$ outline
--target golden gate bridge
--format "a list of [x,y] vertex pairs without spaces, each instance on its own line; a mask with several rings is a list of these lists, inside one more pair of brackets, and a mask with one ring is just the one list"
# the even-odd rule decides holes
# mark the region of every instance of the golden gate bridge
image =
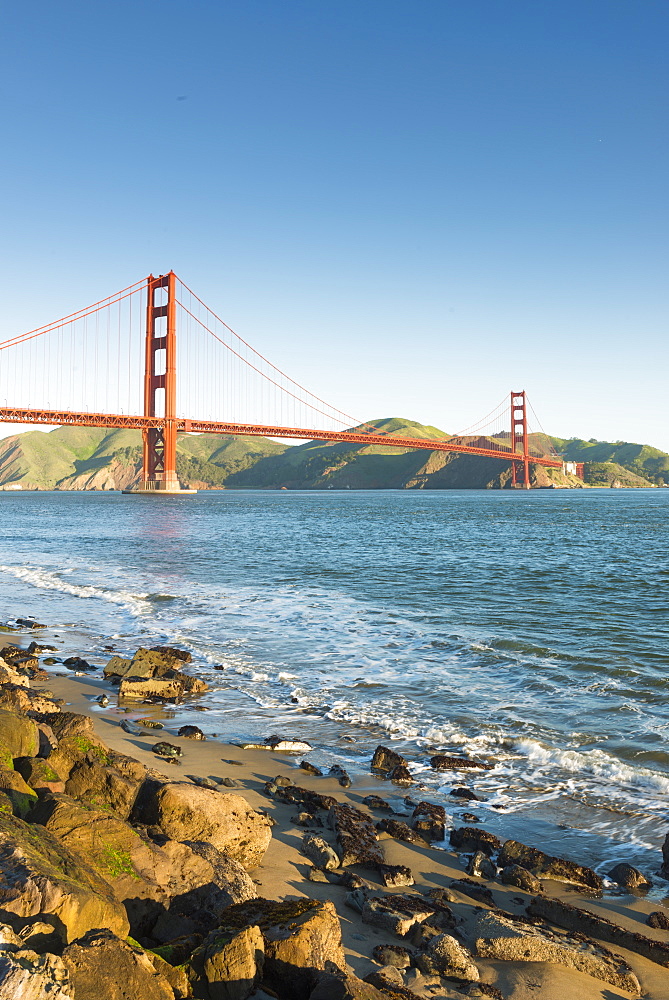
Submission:
[[472,427],[441,439],[384,434],[325,402],[285,374],[244,340],[171,271],[164,275],[147,277],[90,306],[37,329],[0,341],[0,422],[140,429],[143,439],[141,487],[130,492],[155,495],[195,492],[182,488],[176,472],[177,433],[257,436],[448,452],[495,458],[511,464],[512,485],[530,489],[530,464],[561,470],[563,464],[543,430],[529,426],[528,414],[535,416],[524,391],[513,392],[494,410]]

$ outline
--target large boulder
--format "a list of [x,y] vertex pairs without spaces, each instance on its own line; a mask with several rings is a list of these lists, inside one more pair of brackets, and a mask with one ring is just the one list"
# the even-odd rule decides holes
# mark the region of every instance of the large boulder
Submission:
[[196,994],[209,1000],[246,1000],[262,977],[264,962],[264,942],[262,933],[256,924],[233,931],[223,931],[219,929],[211,932],[192,956],[190,962]]
[[268,818],[252,809],[242,797],[233,793],[225,793],[184,782],[148,782],[139,798],[133,816],[136,821],[150,825],[158,825],[169,839],[184,841],[205,841],[249,869],[256,867],[262,859],[271,839],[271,828]]
[[10,952],[6,951],[0,952],[0,1000],[75,1000],[67,969],[61,958],[52,954],[39,955],[29,948]]
[[517,922],[498,913],[485,912],[477,914],[474,932],[476,953],[479,957],[497,960],[520,962],[547,962],[575,969],[638,997],[641,991],[636,976],[622,958],[582,936],[558,934],[545,927],[541,928]]
[[21,818],[25,818],[34,804],[37,800],[37,793],[25,781],[21,774],[16,771],[0,766],[0,792],[8,798],[11,803],[13,813]]
[[59,705],[50,697],[50,693],[31,689],[20,684],[7,683],[0,686],[0,709],[22,715],[28,712],[41,713],[54,713],[59,711]]
[[65,784],[47,761],[41,757],[22,757],[14,759],[15,771],[20,774],[27,784],[36,792],[40,791],[61,792],[65,791]]
[[308,1000],[388,1000],[388,993],[380,991],[373,985],[360,979],[348,972],[335,973],[323,972],[316,977],[316,984]]
[[206,683],[199,679],[182,673],[178,671],[171,671],[161,677],[152,677],[143,679],[127,678],[122,679],[119,686],[119,698],[130,700],[143,700],[156,697],[168,700],[176,700],[185,695],[192,695],[204,692],[208,689]]
[[501,869],[511,865],[518,865],[524,868],[539,878],[543,877],[571,884],[601,892],[603,888],[603,879],[591,869],[567,860],[551,856],[537,849],[512,840],[506,840],[503,845],[498,858],[498,865]]
[[101,764],[107,764],[110,752],[94,732],[92,718],[69,712],[56,713],[42,713],[37,720],[49,727],[57,745],[51,749],[48,757],[50,765],[63,781],[67,781],[71,771],[75,764],[90,755]]
[[11,766],[11,759],[19,757],[36,755],[39,749],[39,733],[36,723],[31,719],[6,710],[0,710],[0,761],[6,765]]
[[0,920],[19,930],[26,923],[26,919],[38,916],[43,920],[53,924],[64,942],[69,942],[94,928],[107,927],[124,938],[129,932],[129,924],[124,908],[115,897],[109,885],[87,861],[71,852],[48,831],[39,826],[30,825],[10,815],[0,812],[0,867],[3,877],[0,887]]
[[156,969],[144,951],[132,946],[109,931],[103,930],[89,933],[66,947],[63,953],[63,961],[69,974],[75,1000],[130,1000],[174,1000],[174,991],[165,978]]
[[147,768],[142,764],[134,759],[112,750],[107,750],[102,759],[98,750],[94,749],[80,756],[73,764],[66,782],[65,789],[68,795],[97,807],[110,809],[122,819],[128,819],[130,815],[140,789],[148,773]]
[[341,929],[334,905],[330,900],[323,902],[303,898],[278,902],[261,899],[235,905],[225,912],[220,929],[224,934],[235,934],[241,927],[258,926],[262,932],[265,956],[264,979],[282,1000],[307,1000],[316,982],[317,973],[333,966],[343,970],[346,966],[341,939]]

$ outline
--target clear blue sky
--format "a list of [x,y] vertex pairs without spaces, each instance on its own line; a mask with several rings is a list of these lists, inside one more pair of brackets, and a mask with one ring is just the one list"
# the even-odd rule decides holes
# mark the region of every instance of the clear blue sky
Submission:
[[150,273],[173,269],[241,334],[319,396],[364,419],[399,414],[455,432],[489,411],[511,389],[526,388],[546,430],[557,435],[645,441],[669,450],[667,411],[667,125],[669,10],[666,0],[547,2],[508,0],[192,0],[188,3],[38,1],[3,7],[2,73],[2,282],[0,329],[2,339],[63,315]]

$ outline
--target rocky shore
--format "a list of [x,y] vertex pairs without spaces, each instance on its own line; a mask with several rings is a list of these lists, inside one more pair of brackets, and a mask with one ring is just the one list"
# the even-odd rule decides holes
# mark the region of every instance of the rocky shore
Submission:
[[[27,619],[0,641],[0,1000],[169,1000],[192,997],[202,1000],[362,1000],[485,997],[525,1000],[644,998],[666,1000],[669,996],[669,910],[644,898],[644,887],[653,876],[622,864],[609,876],[622,887],[617,895],[608,894],[595,871],[514,840],[503,840],[482,828],[473,812],[468,826],[451,829],[444,807],[423,798],[407,761],[387,746],[376,749],[367,778],[351,776],[339,765],[325,775],[308,759],[308,749],[279,736],[255,746],[226,746],[198,726],[178,726],[165,707],[203,692],[204,683],[189,671],[190,654],[164,645],[109,658],[101,674],[88,663],[85,650],[60,665],[58,650],[41,642],[38,624]],[[438,755],[429,762],[435,770],[452,771],[455,780],[487,762]],[[669,869],[669,839],[658,865]]]

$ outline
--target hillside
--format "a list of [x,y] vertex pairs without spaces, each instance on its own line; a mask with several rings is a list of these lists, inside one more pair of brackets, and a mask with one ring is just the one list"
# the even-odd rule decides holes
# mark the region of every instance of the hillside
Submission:
[[[24,489],[103,490],[127,488],[138,483],[141,464],[141,432],[131,430],[108,430],[96,428],[60,427],[48,433],[32,431],[0,440],[0,486],[10,483],[20,483]],[[177,446],[177,469],[179,477],[197,487],[221,486],[230,474],[241,471],[263,458],[283,452],[286,446],[267,439],[210,435],[179,435]]]
[[[429,450],[416,451],[375,445],[369,446],[313,441],[291,447],[265,438],[206,435],[178,435],[177,470],[182,481],[197,488],[330,489],[498,489],[510,486],[510,465],[496,459]],[[102,490],[127,488],[138,482],[141,463],[141,434],[137,431],[63,427],[50,432],[32,431],[0,440],[0,486],[15,482],[27,489]],[[547,439],[567,460],[585,462],[585,485],[607,486],[614,482],[627,487],[640,487],[669,482],[669,455],[647,445],[553,438]],[[383,418],[364,425],[388,436],[413,436],[429,441],[448,437],[442,430],[402,418]],[[532,466],[532,485],[582,487],[584,482],[555,470]],[[534,443],[544,445],[548,442],[537,436]]]
[[[555,448],[566,460],[600,465],[604,463],[612,463],[644,480],[646,484],[651,483],[658,485],[669,483],[669,455],[651,446],[618,441],[614,443],[599,441],[592,439],[587,441],[575,438],[563,439],[552,437],[552,441]],[[609,473],[613,474],[614,470],[610,468]]]
[[[367,446],[312,441],[289,449],[281,455],[266,458],[244,471],[231,476],[226,484],[230,488],[347,489],[500,489],[510,485],[510,470],[507,463],[493,458],[485,458],[438,451],[402,449],[375,445]],[[448,434],[435,428],[402,418],[385,418],[371,421],[363,426],[389,436],[410,436],[430,440],[446,439]],[[565,477],[560,473],[533,467],[533,485],[583,485],[572,477]]]

